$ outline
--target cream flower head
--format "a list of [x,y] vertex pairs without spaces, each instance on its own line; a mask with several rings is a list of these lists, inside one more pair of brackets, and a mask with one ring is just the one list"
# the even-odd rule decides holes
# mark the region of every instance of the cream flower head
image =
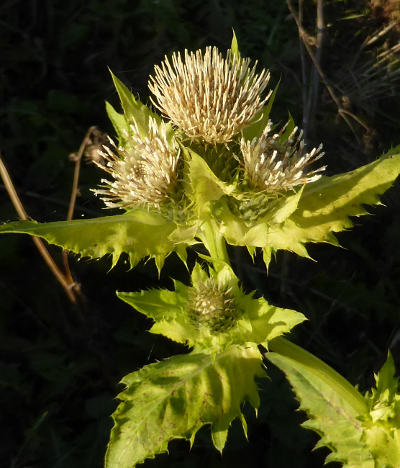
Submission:
[[298,185],[309,183],[318,180],[321,176],[321,172],[325,170],[326,165],[314,170],[309,170],[309,166],[324,155],[321,145],[304,154],[304,142],[301,130],[296,138],[298,127],[294,128],[286,140],[281,139],[287,125],[278,133],[270,135],[273,124],[269,121],[261,136],[251,140],[241,139],[240,146],[243,158],[243,163],[245,175],[250,185],[254,188],[262,191],[273,192],[287,191]]
[[154,118],[150,117],[147,137],[142,135],[135,121],[130,127],[130,132],[125,134],[129,144],[124,148],[115,146],[114,142],[110,139],[111,149],[107,146],[103,147],[105,151],[99,151],[100,155],[104,158],[104,162],[94,162],[97,166],[110,174],[113,180],[102,179],[103,186],[102,190],[93,190],[96,195],[100,195],[106,206],[110,208],[122,208],[140,204],[144,204],[158,207],[169,198],[174,189],[177,179],[177,167],[179,156],[179,149],[175,141],[168,137],[166,124],[162,121],[159,125]]
[[149,89],[154,95],[156,99],[153,103],[173,124],[183,130],[187,136],[193,139],[200,139],[212,144],[229,142],[239,131],[250,123],[255,116],[262,108],[269,97],[270,93],[263,99],[262,94],[268,83],[270,75],[266,70],[256,73],[257,61],[250,69],[250,59],[243,59],[235,56],[229,49],[225,59],[216,47],[207,47],[204,53],[200,50],[189,53],[186,49],[183,59],[179,52],[172,55],[172,65],[166,56],[160,67],[155,65],[155,74],[149,78]]

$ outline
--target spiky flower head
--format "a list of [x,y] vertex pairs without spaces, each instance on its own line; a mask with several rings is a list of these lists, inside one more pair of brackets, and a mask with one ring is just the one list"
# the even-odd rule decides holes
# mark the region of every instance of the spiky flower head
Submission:
[[196,327],[200,327],[204,326],[213,332],[224,332],[231,328],[234,324],[238,314],[233,293],[232,288],[221,284],[211,277],[196,286],[193,290],[191,300],[191,307],[190,316],[193,323]]
[[157,100],[152,102],[173,124],[181,129],[192,139],[201,139],[212,144],[229,142],[241,129],[249,124],[254,117],[262,108],[269,96],[262,98],[262,94],[268,83],[270,74],[266,70],[256,73],[257,62],[250,68],[250,59],[240,58],[228,50],[225,59],[216,47],[207,47],[204,53],[200,50],[190,53],[186,50],[182,59],[180,52],[172,54],[172,64],[166,56],[160,67],[155,65],[155,74],[149,78],[149,88]]
[[289,190],[298,185],[306,184],[318,180],[321,176],[321,172],[325,170],[326,165],[314,170],[310,170],[309,166],[323,156],[322,145],[305,154],[302,137],[303,131],[298,132],[297,126],[293,129],[287,138],[284,135],[287,125],[279,132],[270,135],[273,124],[269,121],[261,136],[251,140],[241,139],[240,146],[243,158],[243,165],[246,178],[252,188],[262,191],[271,192],[280,192]]
[[110,146],[103,146],[104,151],[99,151],[104,160],[95,164],[112,176],[113,180],[101,179],[104,188],[93,191],[101,197],[107,207],[112,208],[120,208],[143,204],[158,207],[170,197],[177,181],[177,168],[179,156],[179,149],[173,138],[168,135],[167,126],[163,121],[159,125],[153,117],[149,118],[148,132],[146,136],[141,133],[135,121],[130,127],[130,132],[126,132],[127,145],[118,148],[110,138]]

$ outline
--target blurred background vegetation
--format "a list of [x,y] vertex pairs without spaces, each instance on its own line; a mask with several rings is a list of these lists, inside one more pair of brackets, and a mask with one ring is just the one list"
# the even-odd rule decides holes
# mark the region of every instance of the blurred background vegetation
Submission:
[[[164,55],[173,51],[215,45],[223,50],[229,47],[234,27],[243,54],[259,60],[260,66],[271,68],[273,85],[282,80],[271,117],[283,123],[290,112],[305,130],[309,144],[324,143],[329,174],[347,171],[371,161],[400,142],[399,50],[400,16],[398,0],[291,0],[292,14],[285,0],[95,0],[59,2],[48,0],[2,0],[0,7],[0,34],[1,152],[29,215],[40,222],[66,219],[74,167],[68,155],[76,152],[89,126],[96,125],[102,132],[113,134],[104,109],[105,99],[119,106],[107,66],[148,104],[147,76]],[[70,258],[74,279],[80,283],[85,301],[79,308],[72,306],[27,236],[1,236],[0,249],[0,466],[16,468],[101,467],[111,424],[110,415],[116,405],[119,379],[125,374],[151,362],[185,350],[166,339],[148,334],[149,321],[115,298],[115,290],[132,291],[157,285],[170,286],[172,277],[187,281],[187,274],[176,258],[169,258],[160,280],[151,261],[129,271],[124,257],[112,271],[109,260],[91,261]],[[247,290],[256,289],[274,304],[298,309],[310,319],[293,334],[293,340],[326,361],[364,391],[372,383],[372,373],[382,365],[389,347],[400,363],[400,251],[399,184],[383,196],[386,207],[370,208],[372,215],[354,220],[356,228],[339,236],[343,249],[326,245],[309,247],[315,263],[287,253],[278,254],[267,275],[261,262],[252,263],[241,249],[231,249],[235,267]],[[260,382],[262,405],[257,418],[249,412],[249,442],[245,439],[238,424],[234,424],[222,459],[211,446],[208,430],[201,430],[191,451],[185,442],[172,442],[170,453],[144,465],[166,467],[318,467],[323,466],[324,450],[310,452],[318,437],[298,427],[305,415],[295,412],[297,404],[281,373],[271,367],[269,380]],[[102,174],[91,164],[82,166],[75,217],[102,216],[102,205],[89,190],[97,185]],[[3,187],[0,183],[0,222],[18,219]],[[304,45],[305,41],[328,80],[321,84]],[[305,30],[301,42],[293,12]],[[52,254],[61,266],[60,249],[49,247]]]

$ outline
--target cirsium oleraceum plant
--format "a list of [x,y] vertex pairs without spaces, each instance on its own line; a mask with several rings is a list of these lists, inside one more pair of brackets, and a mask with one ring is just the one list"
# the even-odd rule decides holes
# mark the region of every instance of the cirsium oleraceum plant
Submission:
[[306,318],[294,310],[276,307],[254,293],[246,293],[231,266],[226,244],[246,247],[252,256],[260,250],[267,267],[274,252],[285,249],[308,258],[306,244],[312,242],[338,244],[335,233],[353,226],[350,217],[368,214],[363,205],[379,203],[379,196],[389,188],[400,172],[400,153],[395,149],[371,163],[349,172],[331,177],[325,176],[322,147],[306,148],[300,131],[291,119],[284,125],[273,124],[269,115],[277,92],[268,89],[270,73],[240,55],[235,36],[230,50],[224,55],[215,48],[174,54],[155,67],[149,83],[153,103],[160,115],[136,99],[123,83],[111,74],[122,105],[122,114],[107,103],[106,109],[117,135],[100,152],[97,165],[105,174],[94,193],[102,199],[106,208],[117,208],[121,213],[98,218],[41,224],[34,221],[15,222],[1,225],[0,233],[29,233],[85,257],[98,258],[109,254],[114,265],[122,253],[127,253],[132,267],[145,257],[154,259],[160,271],[167,256],[174,252],[186,263],[187,249],[201,242],[208,251],[194,267],[187,285],[177,281],[173,291],[160,289],[117,293],[122,300],[155,322],[150,331],[188,346],[189,352],[144,367],[123,377],[124,390],[118,396],[120,403],[113,416],[114,423],[106,456],[106,467],[128,468],[166,451],[172,438],[185,438],[193,444],[197,431],[204,425],[209,425],[213,444],[222,453],[231,422],[238,417],[246,434],[247,428],[242,408],[246,401],[257,409],[260,403],[258,392],[259,381],[266,376],[263,349],[267,350],[266,358],[284,371],[309,419],[304,425],[322,435],[320,445],[327,445],[332,451],[328,458],[349,467],[394,467],[400,465],[399,398],[393,363],[390,358],[377,378],[377,388],[363,397],[351,384],[321,361],[282,337]]

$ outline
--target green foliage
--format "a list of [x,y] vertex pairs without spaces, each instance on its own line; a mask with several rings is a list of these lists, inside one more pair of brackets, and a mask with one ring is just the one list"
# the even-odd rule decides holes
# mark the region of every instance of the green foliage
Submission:
[[245,347],[232,346],[217,355],[202,353],[193,353],[173,357],[161,362],[144,367],[139,371],[128,375],[121,381],[127,388],[118,396],[122,401],[113,416],[115,422],[106,456],[106,466],[110,468],[116,466],[129,468],[168,449],[168,442],[174,438],[184,438],[193,442],[196,432],[204,425],[210,424],[213,441],[217,449],[221,451],[224,447],[231,421],[238,417],[246,427],[241,411],[241,404],[246,400],[257,409],[259,402],[255,377],[264,377],[261,355],[255,345]]
[[240,58],[240,54],[238,44],[237,38],[234,29],[233,31],[233,35],[231,45],[231,51],[233,55],[234,56],[239,59]]
[[137,124],[139,131],[145,135],[147,134],[149,121],[149,117],[156,119],[157,123],[161,121],[160,116],[151,111],[149,108],[136,99],[126,86],[110,71],[114,84],[119,96],[125,119],[125,122],[121,119],[113,117],[112,122],[116,130],[118,135],[121,135],[126,128],[126,123],[128,127],[133,121]]
[[[140,293],[119,293],[120,297],[156,322],[150,330],[195,348],[191,353],[144,367],[123,379],[126,389],[121,395],[122,402],[114,416],[116,424],[107,458],[110,467],[119,457],[127,466],[167,449],[169,440],[179,436],[192,442],[200,425],[210,425],[214,444],[221,452],[232,420],[239,417],[245,427],[241,404],[247,400],[255,407],[259,405],[255,376],[265,376],[256,346],[287,332],[304,318],[300,313],[268,305],[267,300],[244,294],[228,266],[221,268],[221,258],[215,258],[211,237],[204,234],[204,221],[212,223],[217,245],[222,234],[232,245],[245,245],[253,255],[258,247],[263,249],[266,264],[277,250],[290,250],[307,257],[305,242],[338,242],[332,234],[351,227],[350,217],[366,214],[362,204],[374,204],[398,174],[398,150],[386,157],[348,174],[328,178],[273,199],[242,191],[231,160],[224,174],[213,161],[214,153],[183,141],[181,146],[185,155],[184,185],[195,218],[190,224],[174,222],[171,217],[145,209],[130,210],[125,214],[87,220],[41,224],[33,222],[10,223],[1,227],[0,232],[20,232],[37,235],[78,254],[95,258],[110,254],[114,266],[122,252],[127,252],[133,266],[143,257],[155,258],[159,271],[169,253],[175,251],[186,260],[186,247],[199,238],[210,251],[210,256],[200,255],[217,268],[209,273],[234,293],[234,303],[243,314],[230,326],[216,334],[193,322],[193,287],[208,280],[205,272],[196,265],[192,275],[192,288],[175,280],[175,290],[153,289]],[[109,381],[116,381],[116,374],[143,364],[139,359],[132,361],[132,348],[142,347],[134,319],[116,332],[107,322],[112,305],[97,304],[91,324],[64,320],[70,311],[56,309],[63,301],[54,294],[54,288],[41,288],[39,281],[30,293],[24,287],[24,297],[33,296],[33,311],[3,285],[2,305],[12,318],[22,306],[25,315],[16,319],[22,329],[20,338],[9,343],[9,324],[1,322],[2,352],[7,358],[18,350],[17,365],[1,365],[4,407],[11,408],[5,426],[21,424],[17,431],[27,434],[26,441],[11,466],[38,464],[45,466],[94,466],[103,446],[110,408]],[[29,143],[13,161],[25,188],[32,188],[23,178],[27,153],[36,161],[25,180],[58,196],[70,182],[63,172],[65,155],[79,144],[70,137],[78,135],[98,109],[92,105],[108,91],[94,87],[101,79],[95,69],[84,68],[96,58],[125,48],[124,63],[113,64],[112,69],[128,69],[135,63],[135,73],[142,73],[140,56],[151,57],[150,49],[160,55],[160,44],[164,48],[190,43],[187,6],[173,0],[166,2],[140,2],[140,7],[123,13],[124,2],[111,2],[108,7],[91,0],[76,18],[74,2],[62,29],[53,27],[59,14],[48,7],[48,41],[59,31],[61,50],[51,43],[51,54],[42,54],[42,35],[34,36],[28,49],[30,78],[33,59],[38,83],[49,70],[61,70],[76,46],[84,46],[86,58],[76,62],[76,69],[58,73],[62,78],[59,89],[48,89],[44,106],[40,98],[28,99],[21,94],[5,111],[11,132],[10,145],[21,148],[21,133]],[[350,457],[371,459],[359,445],[353,414],[364,413],[362,443],[383,466],[399,466],[398,399],[393,363],[390,358],[377,379],[377,387],[367,398],[368,414],[360,409],[359,395],[320,362],[301,361],[298,349],[291,363],[284,362],[291,377],[307,393],[316,392],[315,403],[330,435],[322,440],[329,446],[339,439],[337,454],[355,448]],[[280,21],[286,13],[284,3],[267,11],[263,2],[233,2],[222,9],[214,2],[196,2],[191,7],[198,18],[209,18],[208,30],[213,31],[213,40],[221,41],[221,30],[235,18],[253,18],[249,25],[238,23],[239,37],[271,59],[271,51],[284,61],[285,52],[294,50],[290,22]],[[138,99],[112,74],[124,113],[120,114],[107,102],[106,109],[121,145],[126,147],[133,118],[145,134],[149,116],[160,119]],[[97,366],[90,350],[75,343],[82,327],[86,330],[81,341],[97,345],[93,355],[107,354],[111,341],[119,354],[109,367],[114,374],[110,377],[102,359]],[[242,133],[248,140],[261,134],[269,116],[277,88],[264,109]],[[375,300],[380,313],[381,297],[389,304],[387,289],[396,298],[394,280],[383,276],[375,290],[360,284]],[[11,245],[15,260],[6,247],[1,253],[9,266],[28,271],[23,252],[6,237],[4,245]],[[47,331],[57,344],[43,342],[42,335],[29,342],[24,340],[37,309],[40,327],[51,325]],[[86,395],[84,416],[80,399],[73,413],[78,415],[72,428],[68,424],[69,410],[60,411],[67,397],[76,402],[78,391]],[[52,303],[61,333],[55,339],[46,304]],[[138,35],[152,37],[145,46],[132,35],[132,21],[137,25]],[[89,275],[82,283],[87,289],[91,280],[95,297],[100,284]],[[390,218],[390,231],[396,246],[398,229]],[[107,24],[105,32],[92,19],[100,15]],[[207,28],[200,26],[191,45],[205,42],[198,34]],[[106,381],[107,394],[98,386],[98,374]],[[29,381],[20,372],[27,362],[30,370]],[[269,426],[275,444],[280,427]],[[136,278],[125,281],[143,284],[141,268]],[[11,431],[6,430],[4,446],[11,446]],[[71,76],[75,76],[80,91],[74,95]],[[27,409],[38,394],[42,399],[34,409]],[[140,21],[142,12],[151,13],[150,21]],[[31,29],[21,25],[27,43]],[[367,252],[372,268],[376,267],[371,250]],[[98,343],[99,328],[105,335],[104,343]],[[339,428],[350,438],[340,442]],[[136,436],[140,441],[138,454],[132,441]],[[128,343],[125,358],[121,359],[123,343]],[[239,55],[236,36],[231,49]],[[357,286],[353,280],[347,293],[355,292]],[[91,47],[102,38],[105,42],[95,50]],[[39,212],[48,214],[53,209],[47,205]],[[335,417],[338,424],[337,430],[330,425]],[[107,320],[98,317],[103,307]],[[160,433],[157,423],[163,428],[161,439],[155,440]],[[79,351],[72,358],[68,353],[75,348]],[[224,416],[215,408],[224,407]],[[12,217],[6,209],[4,219]],[[63,342],[64,333],[71,339]]]
[[[220,231],[230,244],[262,248],[266,265],[270,261],[271,255],[279,250],[289,250],[307,258],[306,242],[328,242],[338,246],[337,240],[333,233],[352,227],[350,217],[368,214],[363,204],[379,204],[379,196],[390,187],[400,171],[400,155],[392,151],[374,162],[348,173],[331,177],[324,177],[292,195],[270,202],[271,207],[267,214],[249,224],[231,211],[229,203],[230,197],[240,198],[240,193],[234,193],[234,187],[218,179],[203,159],[191,150],[186,150],[190,153],[189,174],[191,182],[190,195],[198,208],[200,217],[207,216],[207,212],[211,210],[219,224]],[[122,215],[85,220],[39,224],[32,222],[18,222],[0,226],[0,232],[19,232],[43,237],[49,242],[84,256],[95,258],[111,253],[114,265],[122,252],[127,252],[133,267],[143,257],[148,256],[155,259],[160,269],[165,259],[176,247],[174,237],[187,244],[192,243],[197,227],[186,229],[166,219],[157,213],[136,209]],[[184,256],[184,249],[180,245],[179,252]]]
[[[130,467],[150,457],[167,450],[169,441],[175,438],[185,438],[193,442],[197,431],[204,425],[211,424],[212,441],[219,452],[224,448],[231,422],[236,418],[240,418],[246,432],[246,425],[240,407],[247,399],[253,407],[258,408],[259,400],[255,377],[266,377],[262,367],[262,357],[257,347],[258,343],[270,340],[286,332],[306,318],[295,311],[270,306],[264,299],[255,299],[241,292],[237,279],[228,265],[220,267],[219,271],[211,272],[210,278],[197,264],[192,274],[193,286],[189,287],[175,281],[175,291],[159,290],[142,291],[137,293],[118,293],[120,298],[155,321],[150,332],[162,334],[174,340],[188,345],[194,349],[187,355],[172,357],[165,361],[147,366],[125,377],[121,382],[126,385],[126,390],[119,395],[121,402],[113,416],[115,423],[106,458],[106,466]],[[217,332],[205,323],[199,323],[193,315],[193,291],[210,279],[230,291],[237,314],[231,328]],[[200,299],[207,304],[208,297],[204,296]]]
[[[10,223],[0,226],[0,233],[24,233],[44,238],[49,242],[62,247],[84,257],[99,258],[107,254],[111,256],[113,266],[117,263],[118,259],[123,252],[127,252],[132,266],[136,265],[142,258],[148,256],[155,259],[157,266],[161,269],[165,259],[174,249],[185,259],[185,250],[182,243],[186,240],[191,243],[192,239],[187,238],[188,231],[181,232],[175,224],[156,213],[138,209],[121,215],[107,216],[99,218],[57,222],[41,224],[33,221],[25,221]],[[174,235],[181,236],[179,240],[181,244],[177,245],[174,241]]]
[[325,462],[338,461],[348,468],[374,468],[375,464],[371,453],[362,441],[363,432],[359,417],[366,412],[366,403],[356,389],[325,364],[302,349],[290,343],[278,339],[276,343],[271,343],[271,349],[275,351],[267,354],[267,358],[284,372],[295,392],[300,403],[300,409],[305,410],[309,419],[301,425],[318,433],[322,437],[316,447],[328,446],[332,452],[328,456]]
[[218,200],[225,194],[229,194],[234,190],[234,186],[228,184],[221,180],[213,173],[204,159],[194,151],[188,148],[185,148],[185,153],[187,154],[189,171],[188,173],[190,182],[189,188],[191,197],[200,216],[207,218],[210,216],[210,202]]
[[118,137],[119,144],[124,147],[126,146],[127,142],[127,135],[129,132],[129,126],[126,120],[124,115],[117,112],[110,103],[106,102],[106,111],[109,118],[111,122]]
[[216,205],[216,212],[219,219],[223,220],[221,224],[227,241],[234,245],[245,245],[251,247],[259,247],[263,249],[265,262],[268,266],[272,254],[280,250],[289,250],[305,257],[309,256],[304,244],[311,242],[327,242],[338,246],[337,240],[333,233],[347,229],[353,226],[349,217],[368,214],[363,204],[379,204],[378,196],[385,192],[393,183],[400,171],[400,154],[396,154],[395,150],[391,150],[388,154],[369,164],[348,173],[330,177],[323,177],[319,180],[306,186],[298,201],[292,195],[293,211],[284,211],[288,216],[278,219],[274,222],[275,211],[269,213],[259,220],[254,221],[251,226],[230,210],[227,197]]
[[250,295],[244,294],[239,287],[238,280],[229,266],[225,265],[217,272],[211,272],[211,278],[218,284],[230,289],[238,315],[233,326],[224,332],[216,334],[206,326],[199,327],[191,315],[193,289],[207,281],[209,276],[197,264],[192,273],[192,286],[187,286],[175,280],[175,291],[156,289],[134,293],[118,293],[119,297],[138,310],[153,319],[155,323],[150,331],[154,333],[162,334],[175,341],[188,345],[198,351],[206,349],[209,353],[215,350],[221,350],[232,345],[238,345],[243,346],[247,343],[257,344],[268,341],[286,332],[306,319],[303,315],[293,310],[283,309],[269,305],[264,298],[255,299]]
[[305,411],[310,418],[301,425],[318,433],[322,437],[316,447],[328,446],[332,452],[325,461],[339,461],[347,468],[396,468],[400,462],[400,397],[393,359],[390,355],[379,373],[375,376],[376,386],[362,398],[361,394],[338,374],[324,363],[297,346],[279,338],[269,345],[274,352],[267,353],[267,358],[285,373],[295,392],[300,403],[300,409]]
[[242,132],[244,139],[250,140],[256,137],[260,137],[264,129],[268,122],[272,108],[274,102],[280,85],[280,81],[279,80],[270,96],[267,103],[259,114],[254,118],[254,122],[249,125],[249,126],[244,128]]
[[366,394],[366,398],[368,407],[368,413],[363,419],[364,436],[363,438],[364,442],[370,449],[374,457],[378,462],[378,467],[385,467],[394,468],[400,465],[400,404],[399,381],[398,377],[395,377],[395,368],[393,359],[390,352],[387,359],[377,376],[375,374],[376,387]]

